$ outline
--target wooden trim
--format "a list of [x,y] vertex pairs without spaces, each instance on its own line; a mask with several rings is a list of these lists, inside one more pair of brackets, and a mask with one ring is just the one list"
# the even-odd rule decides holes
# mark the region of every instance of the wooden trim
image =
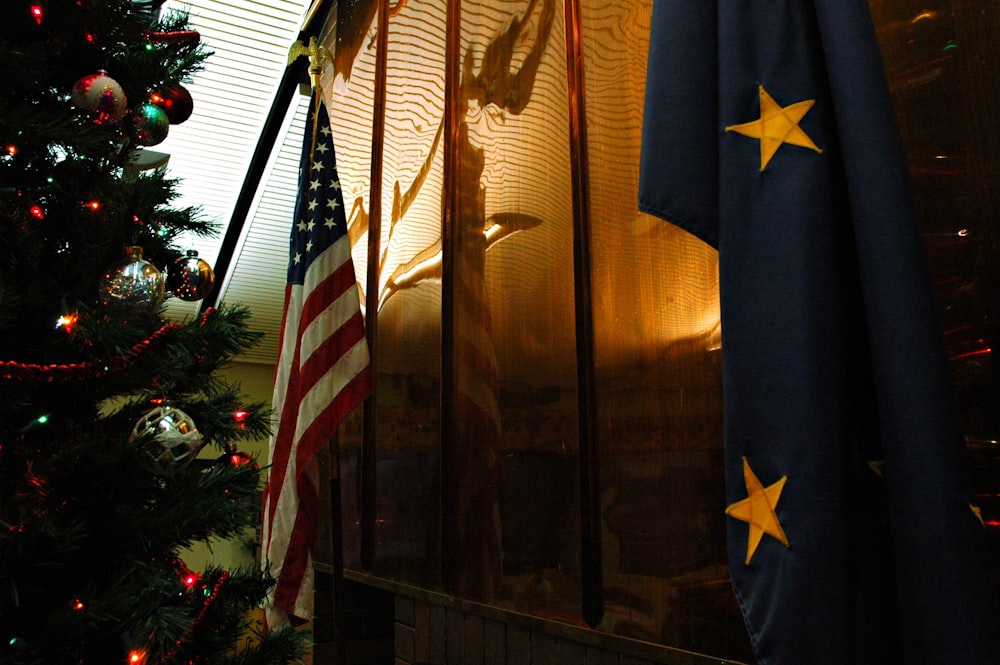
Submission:
[[645,662],[666,665],[742,665],[737,661],[722,659],[662,645],[619,636],[563,622],[526,614],[492,605],[478,603],[447,594],[348,569],[344,571],[344,578],[353,582],[390,592],[397,596],[470,614],[518,627],[572,641]]

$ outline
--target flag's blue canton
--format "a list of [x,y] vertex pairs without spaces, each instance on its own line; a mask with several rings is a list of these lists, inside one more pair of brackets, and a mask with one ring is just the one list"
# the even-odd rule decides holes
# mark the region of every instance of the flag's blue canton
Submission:
[[730,567],[734,588],[761,665],[964,664],[998,662],[995,604],[984,563],[983,531],[969,507],[961,436],[898,131],[866,0],[658,0],[654,3],[640,177],[640,209],[677,224],[718,248],[723,345],[727,519]]
[[314,259],[346,233],[346,220],[341,189],[336,169],[332,134],[325,104],[317,104],[314,113],[319,115],[317,122],[312,115],[307,120],[307,134],[316,126],[316,140],[311,157],[308,149],[303,150],[299,171],[299,187],[295,210],[295,224],[291,230],[288,276],[288,283],[302,285],[308,267]]

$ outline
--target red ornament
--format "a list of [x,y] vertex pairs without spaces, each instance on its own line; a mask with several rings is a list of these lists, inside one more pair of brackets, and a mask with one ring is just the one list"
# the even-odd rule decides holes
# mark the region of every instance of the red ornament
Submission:
[[181,257],[168,267],[167,274],[167,287],[174,295],[182,300],[190,302],[201,300],[211,292],[214,286],[214,273],[210,265],[198,256],[197,251],[188,249],[186,257]]
[[247,453],[238,450],[234,447],[230,446],[224,454],[217,459],[217,464],[224,465],[229,465],[236,467],[248,466],[255,470],[259,468],[252,456]]
[[166,114],[170,124],[180,124],[189,118],[193,110],[193,101],[189,92],[183,87],[179,85],[172,85],[153,92],[150,97],[150,103],[162,109]]

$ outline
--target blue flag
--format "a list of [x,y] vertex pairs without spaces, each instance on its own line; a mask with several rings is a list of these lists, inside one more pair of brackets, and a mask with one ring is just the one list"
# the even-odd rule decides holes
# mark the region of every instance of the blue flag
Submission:
[[726,437],[726,516],[732,581],[759,661],[775,665],[944,664],[998,662],[995,602],[986,574],[984,534],[966,488],[964,447],[895,119],[867,3],[863,0],[657,0],[653,9],[640,183],[640,209],[678,225],[719,249]]

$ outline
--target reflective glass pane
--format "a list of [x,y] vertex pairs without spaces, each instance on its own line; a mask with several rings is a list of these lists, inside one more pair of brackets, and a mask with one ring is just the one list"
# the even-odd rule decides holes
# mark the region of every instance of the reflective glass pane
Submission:
[[459,160],[456,221],[454,318],[455,450],[449,462],[456,482],[455,540],[460,548],[455,592],[472,599],[492,602],[541,616],[579,616],[579,512],[577,496],[577,412],[571,199],[563,9],[555,0],[518,2],[463,1],[457,149]]
[[[324,44],[334,56],[334,65],[324,67],[321,84],[327,99],[339,175],[353,250],[352,257],[357,278],[362,287],[361,304],[365,303],[371,165],[371,133],[375,68],[374,50],[363,38],[374,18],[375,3],[369,0],[339,4],[338,30],[327,37]],[[360,560],[360,502],[358,477],[361,445],[362,409],[358,408],[347,417],[339,432],[343,522],[344,557],[348,566],[357,566]]]
[[381,226],[378,273],[377,386],[375,421],[377,447],[375,572],[411,583],[433,583],[437,578],[435,560],[438,532],[438,464],[440,445],[441,309],[441,204],[442,190],[445,9],[441,3],[411,2],[398,5],[388,16],[386,84],[381,171]]
[[591,202],[595,351],[604,533],[604,573],[605,615],[600,628],[612,633],[727,658],[751,660],[749,642],[730,587],[725,542],[720,318],[716,251],[674,225],[637,212],[638,172],[651,2],[584,0],[582,6]]
[[1000,182],[1000,132],[996,117],[1000,94],[1000,7],[976,0],[871,0],[871,6],[909,162],[921,228],[926,244],[972,466],[973,489],[992,547],[993,583],[1000,591],[1000,409],[1000,378],[994,354],[1000,341],[1000,225],[998,221]]

